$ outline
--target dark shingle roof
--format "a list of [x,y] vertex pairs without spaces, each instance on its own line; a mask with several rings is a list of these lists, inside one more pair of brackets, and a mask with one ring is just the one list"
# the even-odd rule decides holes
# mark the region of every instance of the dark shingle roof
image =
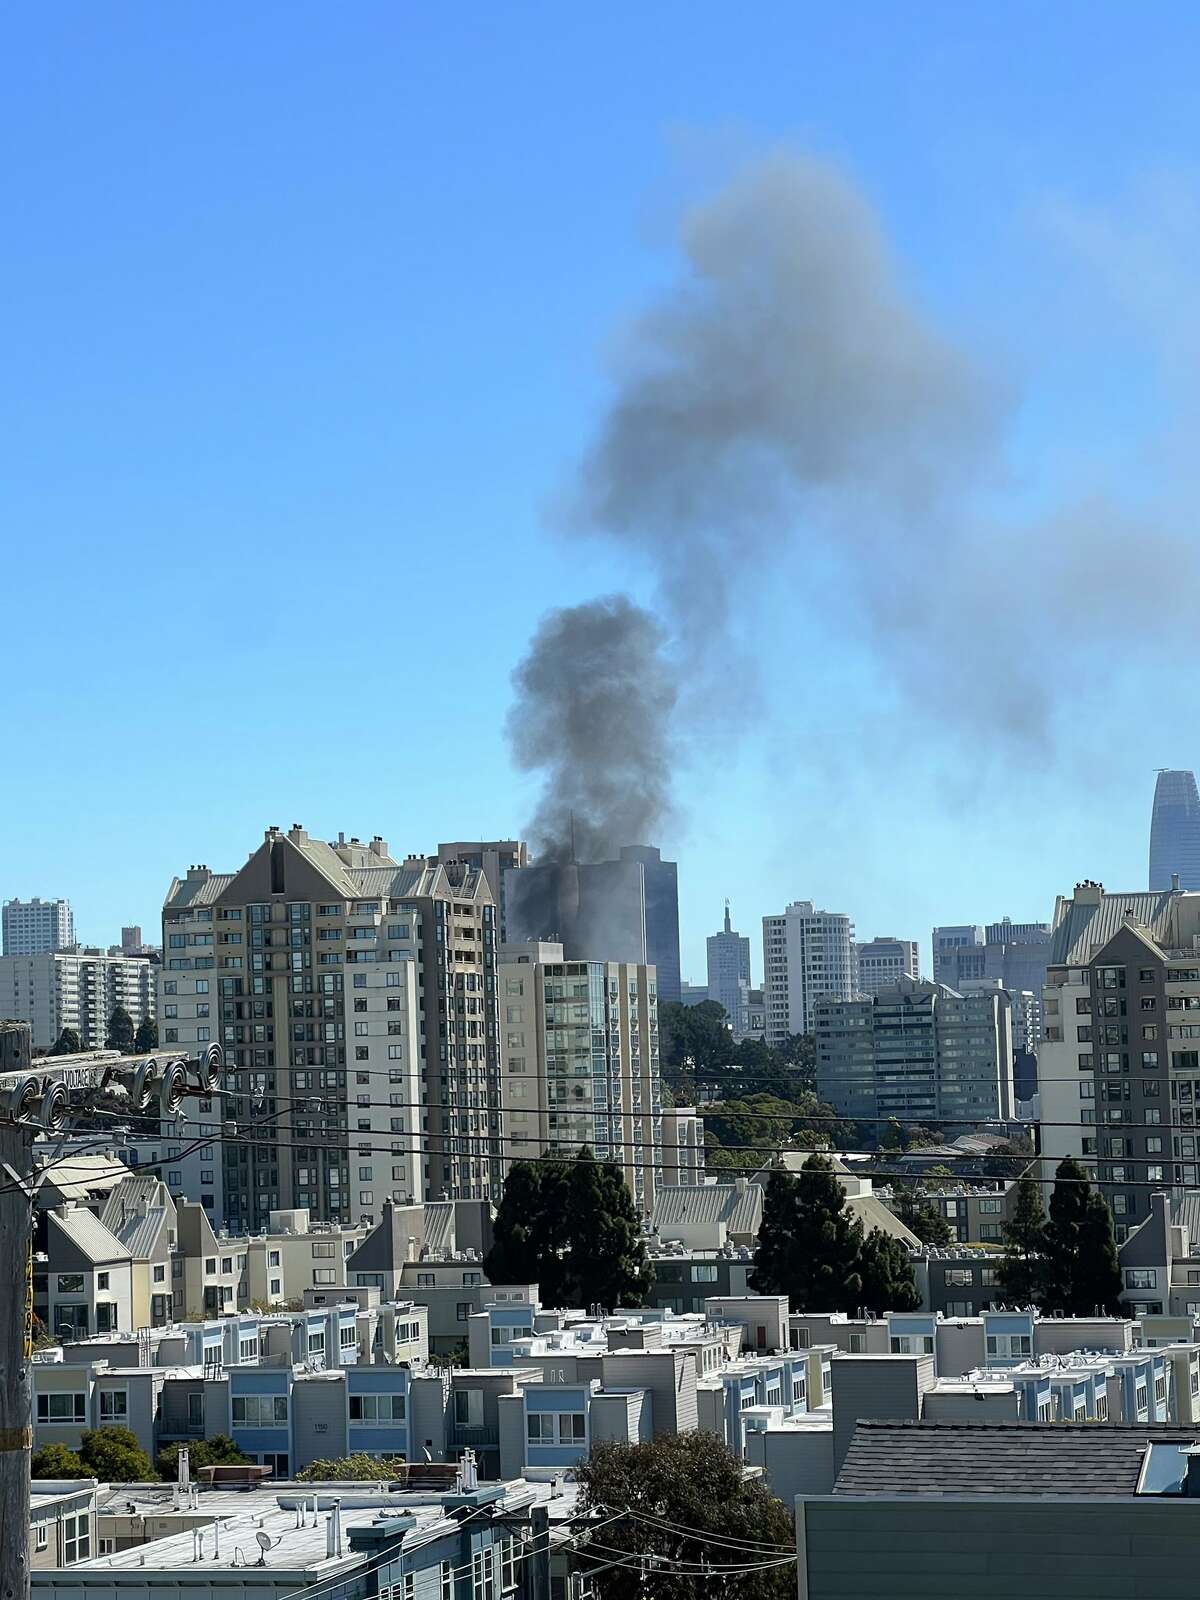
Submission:
[[954,1495],[1128,1497],[1135,1493],[1145,1449],[1150,1441],[1192,1441],[1200,1439],[1200,1424],[1184,1428],[1159,1424],[1075,1423],[1006,1423],[859,1421],[833,1491],[838,1496]]

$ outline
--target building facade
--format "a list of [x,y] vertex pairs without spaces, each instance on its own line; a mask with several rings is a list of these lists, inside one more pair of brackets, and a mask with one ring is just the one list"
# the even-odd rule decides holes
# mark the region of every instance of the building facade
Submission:
[[623,846],[619,853],[622,862],[638,861],[643,867],[646,931],[646,962],[656,969],[659,1000],[663,1003],[675,1003],[681,999],[681,977],[677,862],[663,860],[659,848],[650,846]]
[[818,1094],[848,1117],[870,1121],[929,1122],[940,1127],[1007,1119],[1013,1112],[1013,1061],[1010,1006],[1003,990],[962,996],[939,985],[906,979],[872,997],[849,1000],[819,999],[814,1008]]
[[765,1030],[767,1044],[779,1044],[791,1034],[811,1034],[815,1004],[822,1000],[850,1000],[857,988],[854,958],[854,925],[847,915],[818,910],[810,900],[791,903],[782,914],[763,918]]
[[1152,812],[1149,859],[1149,887],[1152,891],[1176,888],[1188,891],[1200,890],[1200,796],[1194,771],[1163,769],[1157,775]]
[[876,936],[872,941],[857,944],[855,948],[858,977],[858,990],[865,995],[873,995],[905,978],[916,980],[920,978],[918,941],[897,939],[893,936]]
[[942,926],[933,928],[933,980],[961,992],[985,983],[993,983],[1013,994],[1027,992],[1035,996],[1035,1013],[1032,1019],[1034,1046],[1041,1036],[1040,998],[1044,985],[1051,938],[1049,925],[1036,922],[1014,923],[1007,917],[991,924]]
[[707,997],[722,1005],[728,1014],[734,1039],[741,1040],[750,1034],[749,1012],[751,985],[751,964],[750,939],[732,929],[729,902],[725,902],[723,931],[707,937]]
[[495,841],[464,841],[438,844],[436,857],[430,858],[430,866],[456,864],[483,872],[498,910],[500,938],[505,939],[504,874],[508,871],[526,867],[529,863],[527,847],[523,840],[499,840]]
[[62,899],[44,901],[35,897],[27,902],[16,899],[5,902],[0,910],[0,927],[2,931],[2,953],[6,956],[27,956],[62,950],[75,944],[74,920],[69,901]]
[[149,959],[77,946],[70,950],[46,952],[34,955],[0,957],[0,1009],[6,1016],[31,1023],[33,1047],[50,1049],[66,1027],[76,1031],[83,1049],[103,1048],[112,1012],[118,1005],[126,1008],[136,1027],[146,1018],[155,1018],[157,1006],[156,967]]
[[545,1151],[571,1156],[586,1145],[599,1159],[620,1165],[640,1212],[650,1213],[663,1178],[663,1110],[659,1064],[656,971],[648,965],[564,960],[561,944],[535,942],[500,948],[500,982],[505,1073],[503,1117],[504,1147],[509,1159],[533,1159]]
[[225,1049],[237,1120],[264,1123],[261,1140],[223,1141],[225,1219],[233,1231],[266,1227],[271,1211],[303,1207],[322,1220],[347,1222],[379,1216],[384,1199],[435,1196],[483,1199],[499,1193],[503,1167],[499,1136],[499,1046],[496,1005],[496,911],[484,872],[458,864],[429,865],[423,856],[396,863],[382,838],[321,843],[296,826],[284,833],[273,827],[239,873],[218,874],[197,866],[171,885],[164,908],[163,1043],[196,1044],[218,1038]]

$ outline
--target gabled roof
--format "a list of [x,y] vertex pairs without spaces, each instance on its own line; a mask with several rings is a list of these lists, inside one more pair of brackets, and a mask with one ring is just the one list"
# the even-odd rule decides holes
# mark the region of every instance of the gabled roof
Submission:
[[130,1250],[88,1210],[75,1206],[46,1213],[52,1233],[56,1231],[63,1241],[56,1252],[56,1239],[50,1239],[49,1255],[53,1267],[57,1259],[80,1259],[87,1264],[102,1265],[110,1262],[130,1259]]
[[1143,935],[1170,945],[1176,895],[1172,890],[1128,893],[1102,893],[1098,903],[1080,903],[1074,898],[1058,897],[1047,963],[1052,966],[1083,966],[1132,918]]
[[162,1243],[162,1235],[169,1222],[174,1225],[176,1211],[165,1187],[159,1179],[144,1175],[131,1175],[110,1194],[101,1213],[100,1221],[129,1251],[133,1260],[146,1261]]
[[1148,1441],[1192,1441],[1200,1437],[1200,1424],[1182,1427],[1159,1424],[913,1422],[859,1420],[834,1488],[835,1496],[888,1497],[899,1495],[950,1495],[1078,1497],[1128,1497],[1134,1495]]
[[755,1182],[740,1186],[728,1183],[663,1186],[656,1195],[652,1219],[653,1229],[666,1238],[673,1229],[701,1224],[724,1223],[728,1234],[756,1235],[762,1218],[763,1187]]
[[62,1201],[83,1201],[93,1195],[105,1194],[118,1186],[124,1180],[126,1169],[113,1155],[70,1155],[47,1167],[47,1175],[42,1188],[46,1198],[42,1203],[52,1203],[55,1195]]

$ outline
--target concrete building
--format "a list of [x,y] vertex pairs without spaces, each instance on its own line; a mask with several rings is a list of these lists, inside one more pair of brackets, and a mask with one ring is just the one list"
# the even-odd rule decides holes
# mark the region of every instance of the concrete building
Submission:
[[1194,771],[1161,769],[1157,776],[1152,809],[1149,857],[1149,887],[1151,891],[1163,891],[1175,888],[1190,891],[1200,890],[1200,797]]
[[562,945],[566,959],[616,961],[637,964],[647,961],[646,892],[645,868],[639,860],[622,860],[593,863],[558,861],[537,863],[504,874],[507,943],[550,942]]
[[765,1030],[767,1044],[778,1044],[793,1034],[811,1034],[815,1006],[820,999],[849,1000],[856,993],[857,981],[854,958],[854,925],[846,915],[818,910],[811,901],[790,903],[783,914],[763,918]]
[[1027,992],[1033,996],[1034,1013],[1031,1019],[1034,1049],[1041,1036],[1040,998],[1044,985],[1051,935],[1047,924],[1033,922],[1015,923],[1006,917],[992,924],[943,926],[933,928],[933,980],[964,994],[987,981],[1013,994]]
[[499,1192],[504,1163],[499,1142],[499,1052],[496,1001],[496,911],[484,871],[452,862],[430,867],[423,856],[394,862],[383,839],[318,841],[297,825],[285,832],[272,828],[238,873],[217,874],[200,865],[172,883],[164,908],[163,1002],[178,1009],[163,1021],[165,1042],[198,1043],[214,1027],[212,984],[218,985],[220,1039],[232,1068],[233,1110],[239,1121],[284,1116],[287,1138],[264,1128],[261,1143],[224,1142],[223,1185],[227,1221],[233,1230],[262,1228],[271,1211],[306,1208],[318,1219],[344,1222],[379,1216],[386,1198],[486,1198]]
[[121,933],[121,948],[124,954],[136,953],[142,950],[144,944],[141,927],[137,925],[122,926]]
[[957,1126],[1010,1118],[1013,1113],[1013,1061],[1010,1006],[1003,990],[962,996],[938,984],[905,979],[870,998],[846,999],[821,998],[813,1008],[818,1094],[846,1116],[861,1120]]
[[877,936],[870,941],[855,946],[858,977],[858,992],[871,996],[905,978],[920,980],[918,941],[899,939],[893,936]]
[[706,995],[724,1007],[729,1017],[733,1036],[737,1041],[746,1038],[751,1033],[749,1017],[751,982],[750,939],[732,929],[728,899],[725,903],[723,930],[707,937],[707,984]]
[[1131,894],[1107,894],[1099,883],[1085,882],[1058,900],[1044,1002],[1046,1034],[1039,1055],[1043,1175],[1050,1178],[1057,1163],[1069,1153],[1092,1167],[1113,1210],[1118,1242],[1147,1215],[1156,1186],[1182,1190],[1200,1185],[1196,1119],[1200,1104],[1200,1024],[1188,1021],[1189,1013],[1200,1013],[1200,894],[1170,890]]
[[662,1183],[667,1186],[694,1185],[702,1182],[705,1174],[705,1151],[703,1118],[693,1106],[664,1107],[662,1121]]
[[504,1148],[511,1159],[532,1158],[547,1150],[570,1155],[587,1145],[599,1160],[614,1161],[622,1168],[639,1210],[648,1215],[663,1179],[663,1113],[659,1060],[656,970],[644,964],[567,960],[559,943],[537,942],[500,947],[500,993],[505,1061]]
[[67,949],[27,955],[0,956],[0,1012],[11,1018],[30,1022],[34,1048],[50,1049],[66,1027],[76,1030],[83,1050],[104,1047],[109,1020],[117,1005],[125,1007],[136,1025],[157,1014],[156,966],[146,958],[124,956],[118,951],[78,946]]
[[686,981],[681,981],[680,1003],[686,1006],[696,1005],[706,1002],[709,997],[707,986],[690,983]]
[[498,840],[494,841],[463,841],[438,844],[436,856],[429,859],[430,866],[457,864],[483,873],[486,879],[498,912],[501,941],[505,938],[504,873],[526,867],[530,863],[526,843],[520,840]]
[[28,901],[16,899],[5,902],[0,910],[0,928],[2,932],[2,955],[7,956],[31,956],[65,949],[75,944],[74,918],[70,904],[64,899],[44,901],[35,897]]
[[[660,1002],[675,1003],[681,999],[681,977],[677,863],[663,859],[657,846],[622,846],[619,853],[621,862],[639,862],[643,867],[646,931],[646,962],[655,968]],[[595,955],[611,959],[598,950]]]

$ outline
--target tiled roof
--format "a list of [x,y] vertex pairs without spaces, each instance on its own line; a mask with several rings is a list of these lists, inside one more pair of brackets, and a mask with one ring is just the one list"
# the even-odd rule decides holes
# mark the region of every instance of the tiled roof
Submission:
[[1147,1442],[1160,1440],[1191,1441],[1200,1438],[1200,1424],[1182,1428],[1160,1424],[906,1422],[902,1421],[859,1421],[833,1491],[838,1496],[950,1495],[1128,1497],[1135,1492]]
[[653,1228],[661,1234],[678,1227],[723,1222],[729,1233],[751,1235],[757,1234],[762,1215],[763,1187],[752,1182],[739,1189],[735,1183],[663,1186],[656,1195],[653,1212]]

